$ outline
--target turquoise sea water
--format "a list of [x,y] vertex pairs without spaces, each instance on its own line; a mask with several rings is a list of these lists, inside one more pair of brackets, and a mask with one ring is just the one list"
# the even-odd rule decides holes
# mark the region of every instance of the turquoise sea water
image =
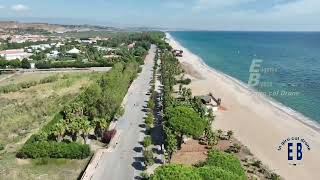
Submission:
[[259,85],[253,87],[261,92],[269,96],[286,106],[305,115],[311,119],[320,123],[320,32],[207,32],[192,32],[169,32],[175,40],[195,54],[202,58],[205,63],[210,66],[247,84],[249,79],[250,74],[249,70],[252,63],[253,59],[261,59],[262,61],[260,70],[261,76]]

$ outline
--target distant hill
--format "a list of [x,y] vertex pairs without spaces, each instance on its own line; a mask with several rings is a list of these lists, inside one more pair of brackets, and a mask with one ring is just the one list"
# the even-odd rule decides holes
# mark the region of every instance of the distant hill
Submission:
[[122,29],[111,27],[102,26],[88,25],[63,25],[59,24],[39,23],[24,23],[16,21],[0,21],[0,29],[4,30],[17,29],[35,29],[44,30],[50,32],[62,33],[66,32],[77,31],[75,32],[88,31],[118,31]]

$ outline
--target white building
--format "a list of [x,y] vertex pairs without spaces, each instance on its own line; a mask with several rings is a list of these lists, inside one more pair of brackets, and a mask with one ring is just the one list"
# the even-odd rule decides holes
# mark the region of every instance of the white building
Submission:
[[12,49],[8,50],[0,51],[0,56],[3,57],[7,60],[12,60],[17,59],[21,60],[25,58],[29,58],[32,54],[24,52],[24,49]]
[[59,52],[59,51],[54,50],[49,53],[47,55],[48,58],[57,58],[60,53]]
[[70,54],[78,54],[82,51],[78,50],[80,49],[74,48],[72,49],[66,53]]

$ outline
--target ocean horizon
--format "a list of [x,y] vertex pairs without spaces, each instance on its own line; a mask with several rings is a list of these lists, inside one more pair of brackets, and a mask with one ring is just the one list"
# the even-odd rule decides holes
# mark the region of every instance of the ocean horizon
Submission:
[[[320,54],[318,41],[320,43],[320,32],[268,32],[246,31],[173,31],[169,34],[188,50],[201,58],[206,65],[231,77],[254,89],[258,92],[269,97],[282,105],[281,109],[286,109],[287,112],[293,115],[301,114],[318,125],[320,124],[320,112],[316,111],[320,104]],[[259,83],[252,84],[250,67],[259,65]]]

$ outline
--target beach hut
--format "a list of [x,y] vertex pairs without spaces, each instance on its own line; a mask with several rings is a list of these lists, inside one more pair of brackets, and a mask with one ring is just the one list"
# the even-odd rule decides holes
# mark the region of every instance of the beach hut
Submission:
[[212,94],[207,95],[197,96],[201,101],[203,105],[205,105],[207,109],[212,109],[212,111],[217,112],[221,104],[221,100],[220,98],[216,99]]

